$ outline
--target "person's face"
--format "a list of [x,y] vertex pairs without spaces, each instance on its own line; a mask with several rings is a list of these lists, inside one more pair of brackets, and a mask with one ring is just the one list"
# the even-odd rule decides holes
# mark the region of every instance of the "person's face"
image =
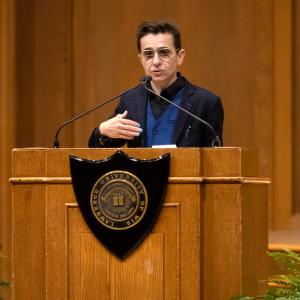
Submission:
[[185,52],[184,49],[179,50],[174,48],[174,43],[172,34],[168,33],[160,33],[158,34],[149,34],[141,38],[140,42],[141,50],[138,56],[143,66],[146,75],[152,78],[151,84],[161,89],[167,88],[168,86],[176,80],[176,75],[178,67],[182,64],[184,57]]

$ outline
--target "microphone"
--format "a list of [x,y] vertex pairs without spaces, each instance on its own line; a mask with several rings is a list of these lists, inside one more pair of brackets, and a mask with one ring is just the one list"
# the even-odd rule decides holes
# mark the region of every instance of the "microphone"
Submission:
[[[139,86],[140,84],[115,96],[104,102],[97,105],[91,109],[86,111],[82,113],[63,123],[58,129],[55,136],[53,144],[54,148],[59,148],[59,139],[58,137],[61,130],[66,126],[76,120],[102,107],[116,99],[129,92],[133,90]],[[141,80],[142,82],[142,79]]]
[[214,136],[214,138],[212,142],[212,147],[221,147],[221,143],[220,139],[212,125],[182,107],[162,96],[157,93],[149,88],[145,85],[153,79],[149,76],[143,76],[140,81],[143,86],[146,90],[159,97],[170,104],[175,106],[180,110],[191,116],[198,121],[203,124],[207,126],[212,132]]

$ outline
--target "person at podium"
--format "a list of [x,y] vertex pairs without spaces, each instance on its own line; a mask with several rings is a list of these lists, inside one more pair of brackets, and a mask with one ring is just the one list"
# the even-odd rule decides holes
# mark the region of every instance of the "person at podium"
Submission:
[[144,69],[146,77],[141,80],[141,84],[121,97],[112,117],[102,123],[92,131],[89,141],[89,147],[122,147],[126,142],[128,147],[141,147],[168,146],[173,145],[179,147],[202,147],[221,146],[224,114],[221,99],[210,91],[192,84],[182,75],[178,71],[179,66],[184,62],[185,51],[181,46],[181,39],[179,30],[171,23],[163,21],[157,22],[144,22],[137,28],[137,41],[138,57]]

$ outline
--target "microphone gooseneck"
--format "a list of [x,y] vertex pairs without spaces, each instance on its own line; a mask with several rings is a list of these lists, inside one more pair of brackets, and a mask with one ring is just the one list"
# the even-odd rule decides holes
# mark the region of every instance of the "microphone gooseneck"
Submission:
[[59,134],[62,129],[69,124],[78,119],[104,106],[109,103],[125,94],[138,87],[140,84],[115,96],[104,102],[97,105],[91,109],[86,111],[82,113],[63,123],[58,129],[55,136],[53,144],[54,148],[58,148],[60,147],[59,142]]
[[145,85],[153,79],[149,76],[144,76],[146,77],[142,77],[140,81],[143,86],[146,90],[159,97],[170,104],[175,106],[180,110],[191,116],[195,119],[199,121],[201,123],[207,126],[212,132],[214,136],[214,138],[212,141],[212,147],[221,147],[221,143],[220,139],[212,125],[182,107],[173,102],[166,98],[160,95],[154,91],[149,88]]

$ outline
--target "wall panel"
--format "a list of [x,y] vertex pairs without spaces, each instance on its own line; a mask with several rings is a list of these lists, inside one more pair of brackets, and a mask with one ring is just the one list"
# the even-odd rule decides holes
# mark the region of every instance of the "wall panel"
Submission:
[[273,53],[274,59],[274,67],[273,88],[274,92],[273,113],[273,133],[274,137],[272,162],[273,166],[272,183],[272,208],[271,212],[272,220],[272,225],[274,229],[287,228],[290,224],[290,219],[292,211],[292,119],[292,1],[286,1],[276,0],[274,3],[274,35],[274,49]]
[[[11,279],[10,270],[11,254],[11,191],[8,179],[10,177],[11,169],[11,148],[13,147],[15,139],[14,132],[15,119],[14,116],[15,103],[14,90],[14,30],[14,1],[10,0],[4,0],[0,2],[0,137],[1,135],[0,144],[0,244],[3,245],[3,252],[7,257],[4,261],[1,257],[0,279]],[[5,299],[10,299],[8,294]]]
[[[34,146],[51,147],[56,129],[63,121],[71,117],[72,113],[71,92],[71,49],[70,44],[72,20],[71,17],[71,4],[70,0],[47,0],[43,1],[30,0],[26,1],[18,1],[16,9],[17,27],[16,59],[17,71],[17,147],[23,147]],[[62,141],[68,141],[70,146],[70,134],[66,131]]]
[[293,57],[294,61],[293,64],[294,68],[293,73],[293,131],[294,129],[293,136],[293,193],[294,198],[293,205],[293,210],[296,212],[300,212],[300,155],[300,141],[298,137],[300,136],[300,84],[299,86],[300,78],[300,0],[294,0],[293,14],[294,20],[293,24],[294,26],[293,36],[294,42],[293,47]]

